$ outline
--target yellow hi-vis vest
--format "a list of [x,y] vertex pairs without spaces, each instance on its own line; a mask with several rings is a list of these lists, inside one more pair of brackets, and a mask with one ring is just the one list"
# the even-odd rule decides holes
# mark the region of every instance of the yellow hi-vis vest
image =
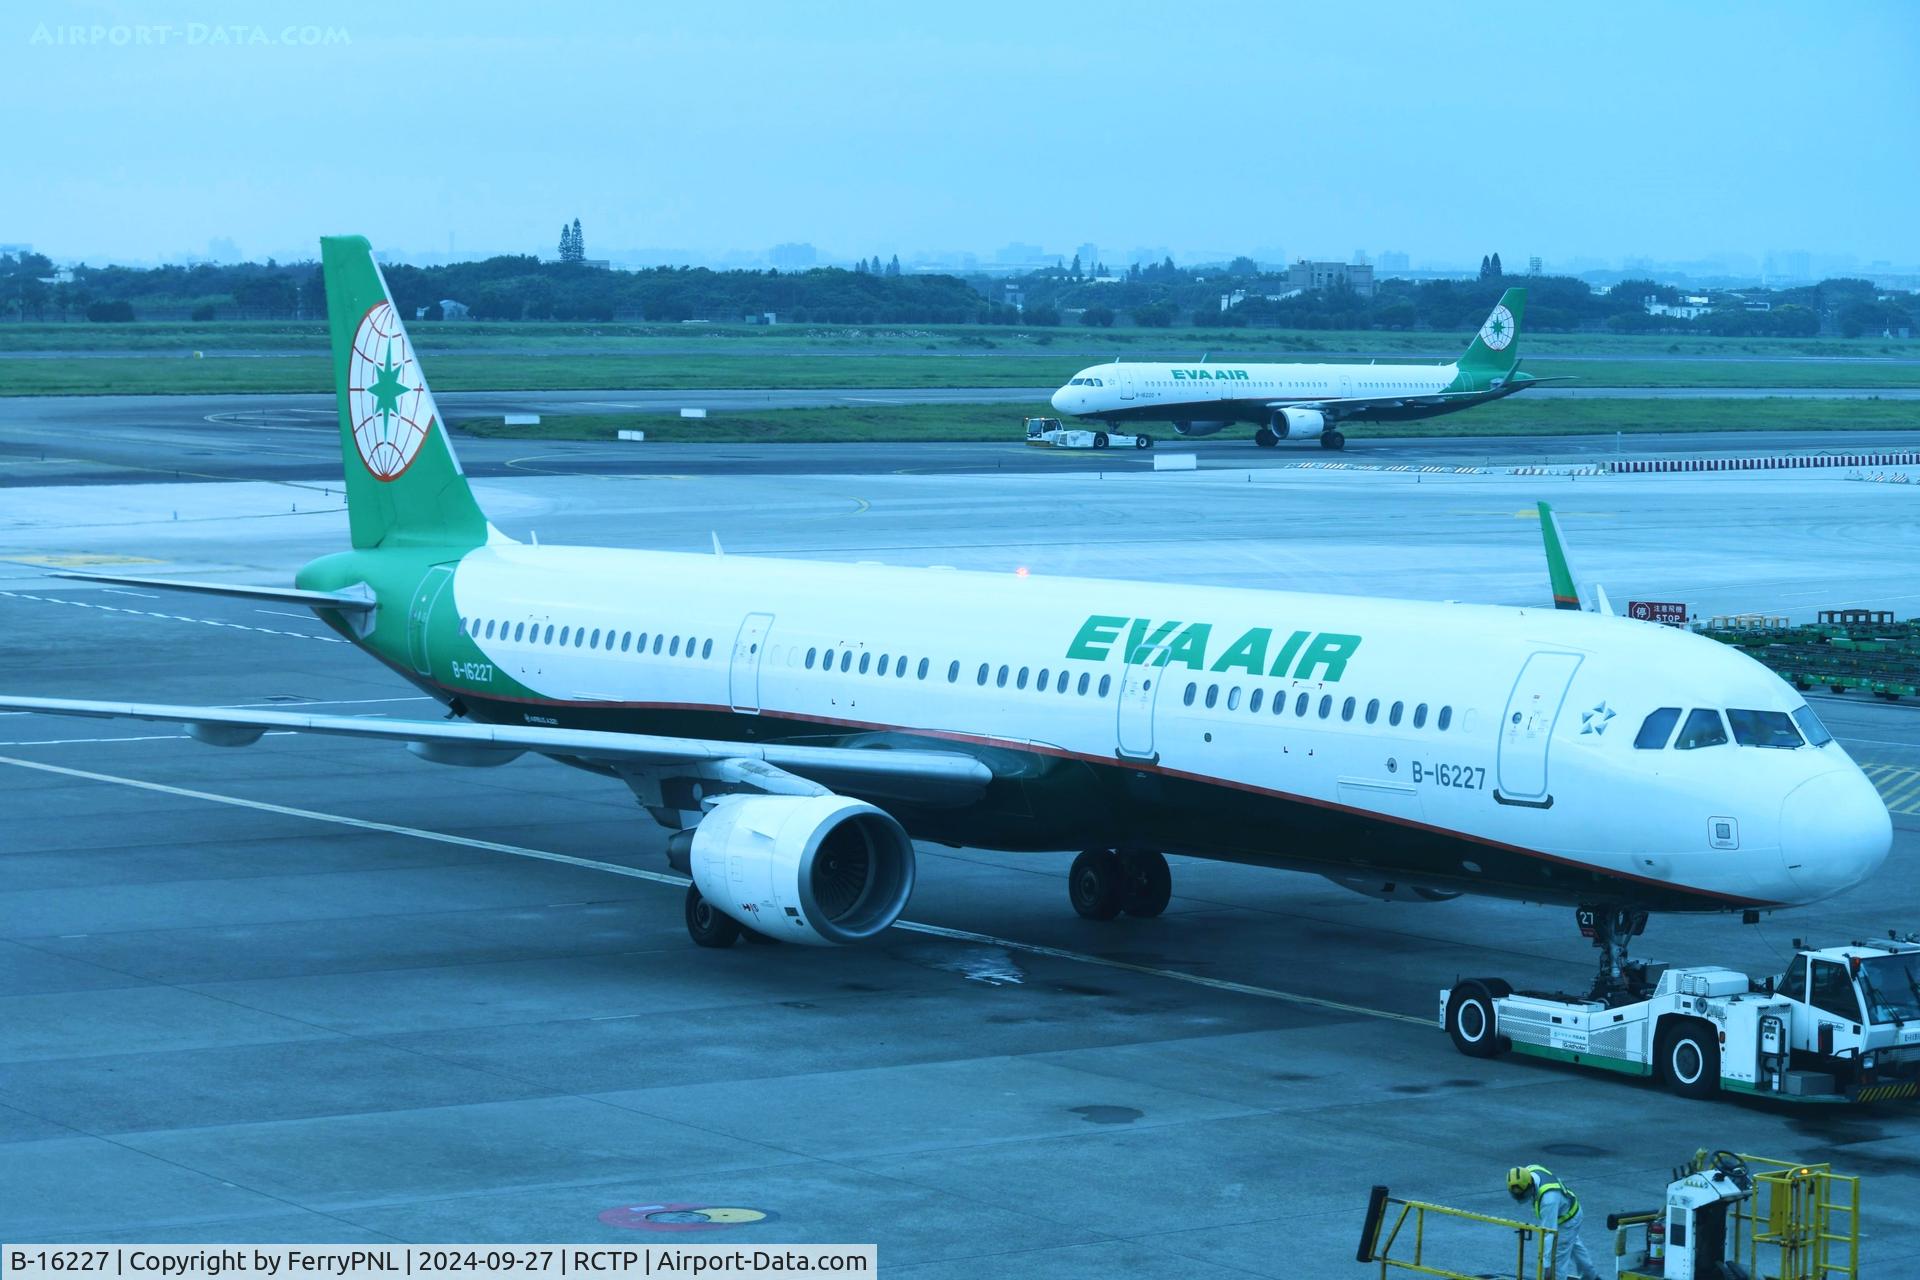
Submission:
[[1526,1171],[1534,1177],[1535,1187],[1533,1208],[1537,1221],[1540,1220],[1541,1202],[1548,1191],[1558,1191],[1564,1197],[1565,1205],[1555,1226],[1563,1226],[1579,1213],[1579,1203],[1574,1193],[1556,1178],[1544,1166],[1530,1165],[1525,1167]]

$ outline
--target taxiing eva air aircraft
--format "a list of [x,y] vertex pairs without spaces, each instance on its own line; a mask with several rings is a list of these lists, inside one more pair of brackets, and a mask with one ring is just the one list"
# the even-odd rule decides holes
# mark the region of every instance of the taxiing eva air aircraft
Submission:
[[1578,609],[1578,586],[1554,580],[1569,609],[1492,607],[1241,589],[522,544],[494,529],[476,503],[366,240],[322,240],[352,546],[304,566],[291,589],[112,578],[297,604],[451,709],[450,720],[379,720],[244,709],[4,697],[5,710],[178,722],[205,743],[240,747],[282,730],[401,742],[429,762],[488,767],[533,752],[607,776],[670,830],[669,858],[692,875],[686,918],[696,942],[724,946],[746,930],[815,945],[873,938],[900,916],[915,882],[915,840],[1014,851],[1082,850],[1069,878],[1072,906],[1089,918],[1159,915],[1172,890],[1166,852],[1318,873],[1365,894],[1431,902],[1467,892],[1628,912],[1770,908],[1808,902],[1859,883],[1889,852],[1890,820],[1875,790],[1791,687],[1739,652],[1691,634]]
[[1053,395],[1052,404],[1060,413],[1112,423],[1168,420],[1182,436],[1210,436],[1237,422],[1254,423],[1256,444],[1269,448],[1284,440],[1317,439],[1325,448],[1344,448],[1343,422],[1417,420],[1470,408],[1549,381],[1518,371],[1518,339],[1527,290],[1507,288],[1464,354],[1451,364],[1307,363],[1281,364],[1160,364],[1115,362],[1083,369]]

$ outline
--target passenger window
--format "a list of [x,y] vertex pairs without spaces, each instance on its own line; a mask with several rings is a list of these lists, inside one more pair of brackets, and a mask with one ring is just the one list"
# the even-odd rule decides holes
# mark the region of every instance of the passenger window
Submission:
[[653,654],[657,656],[663,651],[665,636],[657,633],[653,641],[652,650]]
[[896,659],[895,670],[894,674],[896,678],[904,678],[909,660],[903,655]]
[[840,658],[839,669],[843,674],[850,670],[852,663],[852,654],[851,650],[842,650]]
[[920,680],[926,680],[930,667],[930,660],[923,657],[918,664],[916,674],[916,678]]
[[1837,1015],[1853,1022],[1861,1022],[1862,1016],[1851,978],[1844,966],[1830,961],[1813,960],[1812,965],[1810,1003],[1815,1007]]
[[1186,687],[1183,697],[1183,705],[1191,707],[1194,704],[1197,693],[1197,683],[1191,682]]
[[1318,718],[1325,720],[1330,717],[1333,701],[1331,695],[1323,695],[1320,701],[1318,709]]
[[599,647],[600,629],[596,628],[591,632],[591,642],[589,646],[596,649]]
[[858,669],[859,673],[864,675],[868,672],[872,659],[872,655],[867,652],[863,652],[860,657],[858,665]]
[[635,653],[642,653],[646,650],[648,639],[648,633],[643,632],[639,633],[635,648]]
[[988,664],[982,663],[978,669],[977,678],[977,684],[984,687],[988,679],[990,668]]
[[1239,687],[1235,686],[1229,690],[1226,702],[1226,706],[1229,711],[1236,710],[1239,705],[1241,695],[1241,691]]
[[1303,717],[1306,715],[1310,699],[1309,694],[1303,692],[1298,695],[1295,704],[1295,712],[1296,716]]
[[812,670],[815,664],[817,653],[817,648],[811,646],[807,651],[804,663],[805,669]]
[[559,644],[562,648],[567,646],[570,632],[570,627],[564,626],[560,629],[559,636]]
[[1050,681],[1050,673],[1049,669],[1042,668],[1035,680],[1035,687],[1037,691],[1045,692],[1048,689]]
[[585,628],[580,628],[575,630],[574,639],[574,647],[578,648],[583,646],[587,634]]
[[957,660],[952,660],[950,664],[947,678],[950,684],[957,682],[960,665]]
[[[882,653],[876,668],[876,675],[885,676],[888,672],[891,660],[891,655]],[[863,657],[863,663],[862,672],[865,670]]]
[[1069,679],[1069,673],[1063,669],[1057,675],[1056,693],[1064,694],[1068,691]]
[[550,645],[554,643],[555,635],[555,629],[553,624],[547,624],[541,643],[546,645]]
[[1356,709],[1356,699],[1348,696],[1343,703],[1341,714],[1342,722],[1351,722]]
[[1736,745],[1769,748],[1796,748],[1802,745],[1802,741],[1789,715],[1783,712],[1739,709],[1729,709],[1726,714]]
[[1248,702],[1248,709],[1250,713],[1258,713],[1261,709],[1264,698],[1264,690],[1256,689],[1251,692]]
[[493,633],[494,625],[493,621],[489,620],[486,625],[484,633],[484,638],[489,639],[493,639]]
[[711,654],[713,641],[709,638],[703,642],[702,646],[701,655],[703,659],[710,658]]
[[1675,707],[1661,707],[1648,714],[1634,739],[1634,748],[1645,750],[1659,750],[1665,747],[1680,716],[1682,709]]
[[1388,722],[1390,726],[1398,726],[1402,720],[1404,707],[1402,702],[1397,701],[1392,704],[1389,713]]
[[1417,704],[1411,722],[1413,728],[1419,729],[1424,727],[1427,716],[1427,704]]
[[1715,709],[1697,708],[1690,712],[1674,744],[1675,750],[1688,750],[1724,744],[1729,740],[1719,713]]
[[678,657],[680,646],[680,637],[674,636],[669,644],[668,653],[669,657]]
[[1111,679],[1110,675],[1101,675],[1098,685],[1098,697],[1105,698],[1108,694],[1111,684]]
[[524,635],[525,623],[515,623],[513,639],[517,642],[521,641]]
[[1436,727],[1440,731],[1444,732],[1449,728],[1452,714],[1450,706],[1443,706],[1438,715]]
[[1016,689],[1024,690],[1027,686],[1029,675],[1029,668],[1022,666],[1018,671],[1016,679]]
[[633,634],[629,631],[623,631],[621,636],[620,651],[624,653],[629,651],[633,637]]
[[1083,696],[1087,694],[1090,681],[1090,677],[1088,673],[1083,672],[1079,677],[1077,685],[1077,691],[1078,695]]
[[1204,705],[1209,709],[1213,708],[1217,703],[1219,692],[1219,686],[1217,685],[1210,685],[1206,693]]
[[1004,664],[999,667],[996,678],[996,688],[1004,688],[1008,681],[1010,667]]

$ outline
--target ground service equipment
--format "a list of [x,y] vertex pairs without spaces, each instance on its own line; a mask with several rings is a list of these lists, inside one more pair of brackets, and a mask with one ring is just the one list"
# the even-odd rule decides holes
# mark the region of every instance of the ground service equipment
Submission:
[[1092,430],[1064,427],[1059,419],[1049,417],[1025,418],[1026,442],[1030,445],[1048,447],[1105,449],[1110,447],[1121,448],[1150,449],[1153,445],[1152,437],[1146,434],[1128,435],[1099,430]]
[[1473,1057],[1491,1057],[1507,1050],[1638,1076],[1656,1076],[1681,1096],[1710,1097],[1725,1090],[1806,1103],[1910,1102],[1920,1095],[1920,938],[1888,938],[1814,950],[1800,947],[1784,975],[1758,982],[1737,971],[1713,967],[1675,968],[1656,962],[1628,962],[1621,990],[1589,997],[1516,991],[1498,978],[1463,979],[1440,993],[1439,1018],[1459,1051]]

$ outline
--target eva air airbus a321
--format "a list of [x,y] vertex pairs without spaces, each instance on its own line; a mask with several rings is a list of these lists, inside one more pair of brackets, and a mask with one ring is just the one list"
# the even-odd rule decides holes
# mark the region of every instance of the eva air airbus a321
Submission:
[[668,857],[693,877],[685,917],[697,943],[725,946],[743,930],[814,945],[872,939],[901,915],[915,882],[915,840],[1012,851],[1082,850],[1069,877],[1072,906],[1088,918],[1158,915],[1170,899],[1167,852],[1317,873],[1365,894],[1430,901],[1470,893],[1598,909],[1626,921],[1641,911],[1712,912],[1805,904],[1860,883],[1888,854],[1891,822],[1874,788],[1791,687],[1739,652],[1694,635],[1578,609],[1491,607],[1286,592],[521,544],[493,528],[476,503],[366,240],[322,240],[352,545],[304,566],[293,589],[134,581],[297,604],[450,708],[449,720],[395,721],[228,708],[3,698],[7,710],[178,722],[204,742],[239,747],[284,730],[393,741],[438,764],[490,767],[533,752],[607,776],[671,831]]
[[1471,408],[1549,381],[1518,371],[1518,337],[1526,299],[1525,288],[1509,288],[1504,292],[1464,354],[1451,364],[1307,363],[1277,364],[1162,364],[1114,362],[1084,369],[1053,394],[1052,406],[1063,414],[1110,423],[1166,421],[1182,436],[1208,436],[1239,422],[1255,424],[1254,443],[1268,448],[1282,441],[1317,439],[1324,448],[1344,448],[1343,422],[1418,420]]

